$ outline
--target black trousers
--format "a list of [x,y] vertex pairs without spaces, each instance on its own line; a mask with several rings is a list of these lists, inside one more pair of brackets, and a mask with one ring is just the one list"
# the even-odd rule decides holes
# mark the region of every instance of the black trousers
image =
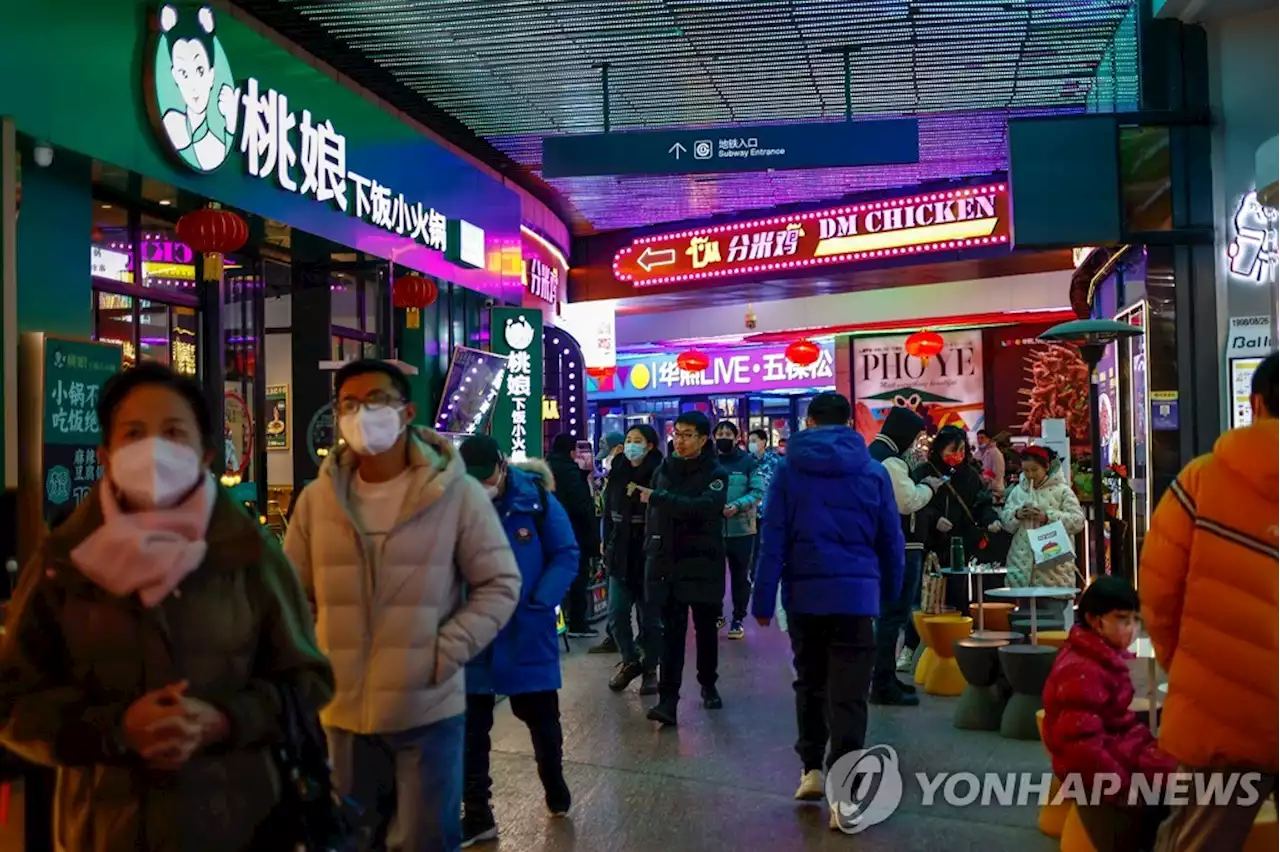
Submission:
[[580,558],[578,574],[574,580],[567,594],[566,607],[566,625],[569,630],[575,632],[582,632],[589,628],[590,612],[589,587],[593,571],[592,559],[588,557]]
[[718,656],[718,634],[717,621],[720,615],[720,607],[715,604],[686,604],[678,602],[673,594],[669,594],[662,608],[663,637],[659,677],[659,694],[661,698],[678,698],[682,681],[689,621],[691,615],[695,633],[697,676],[700,686],[714,686],[717,680]]
[[[539,776],[545,789],[549,782],[561,778],[563,761],[563,740],[557,691],[542,691],[509,696],[512,713],[529,728]],[[467,696],[466,729],[465,735],[463,804],[468,808],[483,808],[488,806],[491,798],[490,755],[492,730],[496,700],[494,695],[472,694]]]
[[751,569],[756,540],[755,534],[746,536],[732,537],[725,538],[726,557],[729,569],[733,609],[732,621],[744,621],[747,616],[752,588]]
[[798,734],[796,749],[806,771],[828,769],[839,758],[852,751],[864,748],[868,718],[868,701],[875,656],[874,619],[868,616],[810,615],[790,613],[789,632],[794,656],[796,707]]

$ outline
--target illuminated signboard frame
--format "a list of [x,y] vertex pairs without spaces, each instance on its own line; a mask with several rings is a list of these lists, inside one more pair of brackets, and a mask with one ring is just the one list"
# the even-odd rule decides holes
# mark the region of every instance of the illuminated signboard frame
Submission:
[[[852,204],[834,208],[639,237],[614,254],[613,276],[638,288],[798,270],[871,260],[892,260],[937,252],[998,247],[1011,244],[1011,223],[1008,185],[1004,182]],[[888,230],[858,228],[859,217],[864,224],[871,216],[901,209],[903,221],[914,218],[922,209],[934,211],[934,220]],[[943,204],[972,202],[971,215],[937,223]],[[729,237],[727,261],[721,247],[724,237]],[[984,199],[990,199],[989,210],[981,206]]]

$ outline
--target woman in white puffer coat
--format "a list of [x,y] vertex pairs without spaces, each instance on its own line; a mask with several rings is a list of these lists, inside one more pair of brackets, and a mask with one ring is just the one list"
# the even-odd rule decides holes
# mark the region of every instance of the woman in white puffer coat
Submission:
[[1028,531],[1060,520],[1069,535],[1075,536],[1084,529],[1085,517],[1082,507],[1063,474],[1061,464],[1055,460],[1053,451],[1039,445],[1024,448],[1021,456],[1023,473],[1017,485],[1007,492],[1001,516],[1003,527],[1015,535],[1007,559],[1009,587],[1041,586],[1071,587],[1075,585],[1076,566],[1073,561],[1047,568],[1036,568]]

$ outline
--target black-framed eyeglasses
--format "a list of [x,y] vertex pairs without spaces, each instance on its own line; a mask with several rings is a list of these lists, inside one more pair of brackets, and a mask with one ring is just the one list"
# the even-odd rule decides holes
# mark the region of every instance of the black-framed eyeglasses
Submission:
[[355,413],[362,408],[372,411],[380,410],[390,407],[397,407],[403,404],[403,398],[394,392],[377,390],[369,393],[362,399],[357,399],[353,397],[345,397],[340,400],[337,407],[339,414],[345,415]]
[[698,437],[698,433],[696,431],[688,432],[677,430],[672,433],[675,440],[694,440]]

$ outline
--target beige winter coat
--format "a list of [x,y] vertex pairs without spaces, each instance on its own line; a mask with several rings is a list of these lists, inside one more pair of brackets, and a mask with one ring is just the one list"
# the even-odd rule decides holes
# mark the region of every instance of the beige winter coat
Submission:
[[519,597],[520,575],[506,535],[492,504],[479,483],[468,475],[454,446],[431,430],[417,428],[408,445],[413,479],[398,519],[380,549],[361,530],[349,502],[357,461],[348,448],[339,448],[324,461],[316,481],[302,491],[284,546],[317,610],[317,638],[334,667],[337,693],[322,715],[324,725],[360,734],[393,733],[429,724],[466,712],[464,665],[490,643],[512,615]]
[[1023,507],[1037,508],[1047,516],[1047,523],[1061,521],[1067,533],[1074,537],[1084,530],[1085,514],[1060,467],[1054,467],[1039,487],[1032,484],[1026,475],[1022,475],[1017,485],[1009,490],[1000,516],[1005,529],[1014,534],[1006,564],[1008,568],[1007,581],[1011,587],[1039,586],[1070,587],[1075,585],[1077,569],[1074,560],[1048,568],[1036,568],[1028,531],[1036,526],[1015,517]]

